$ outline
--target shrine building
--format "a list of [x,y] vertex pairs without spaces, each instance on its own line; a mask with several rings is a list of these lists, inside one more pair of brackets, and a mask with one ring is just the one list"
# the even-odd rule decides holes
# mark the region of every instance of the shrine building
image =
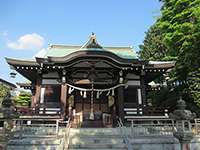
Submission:
[[[147,117],[153,115],[148,113],[148,105],[146,96],[149,85],[147,84],[166,73],[170,68],[174,67],[174,62],[163,62],[147,61],[138,59],[132,47],[122,47],[106,46],[100,45],[97,41],[96,37],[93,33],[85,44],[79,46],[75,45],[52,45],[48,47],[46,55],[42,58],[35,57],[35,60],[25,60],[10,58],[5,58],[10,67],[26,78],[32,83],[28,84],[19,84],[22,87],[31,89],[32,95],[31,107],[35,110],[35,114],[40,115],[49,115],[68,116],[73,115],[76,123],[82,126],[101,126],[105,127],[110,126],[116,126],[117,120],[119,117],[124,122],[130,120],[135,117]],[[159,114],[159,116],[165,116],[163,109],[163,114]]]

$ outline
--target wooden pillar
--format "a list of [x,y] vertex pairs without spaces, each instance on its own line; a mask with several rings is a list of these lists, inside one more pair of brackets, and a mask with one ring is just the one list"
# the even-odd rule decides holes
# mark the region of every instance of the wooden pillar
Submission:
[[36,105],[39,104],[40,100],[41,88],[41,79],[42,78],[38,77],[36,83],[36,88],[35,99],[35,103]]
[[118,114],[119,118],[121,118],[122,122],[124,122],[124,87],[122,86],[118,88],[117,95],[117,104],[118,108],[117,106],[118,110]]
[[35,88],[31,90],[32,95],[31,98],[31,107],[34,108],[36,104],[35,101],[36,88],[35,90]]
[[36,114],[39,113],[39,105],[40,101],[41,87],[42,82],[41,75],[38,74],[37,77],[36,81],[35,90],[34,102],[35,112]]
[[112,108],[112,116],[113,124],[112,122],[113,126],[113,127],[117,127],[117,122],[116,109],[116,105],[114,104]]
[[146,94],[146,88],[144,76],[141,76],[141,93],[142,101],[142,105],[145,106],[147,105]]
[[68,113],[66,111],[67,106],[68,108],[67,94],[67,85],[66,84],[62,84],[61,87],[61,95],[60,99],[61,103],[61,106],[63,110],[62,111],[63,114],[60,115],[66,116]]

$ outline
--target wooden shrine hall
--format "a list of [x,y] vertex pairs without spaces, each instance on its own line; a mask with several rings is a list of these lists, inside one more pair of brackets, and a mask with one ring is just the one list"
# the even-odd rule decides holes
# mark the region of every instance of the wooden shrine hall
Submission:
[[23,60],[10,58],[6,58],[7,63],[15,70],[30,81],[30,84],[20,84],[22,87],[31,89],[32,93],[32,97],[31,106],[38,115],[48,114],[49,115],[72,116],[77,125],[82,126],[96,126],[111,127],[116,125],[118,117],[122,119],[122,121],[127,121],[134,117],[145,116],[151,115],[144,111],[147,107],[147,101],[146,94],[149,83],[165,73],[168,70],[174,66],[174,62],[158,62],[141,60],[137,59],[136,55],[131,47],[121,47],[103,46],[98,43],[95,34],[92,34],[89,39],[85,44],[79,46],[75,45],[50,45],[45,56],[41,58],[36,57],[35,60]]

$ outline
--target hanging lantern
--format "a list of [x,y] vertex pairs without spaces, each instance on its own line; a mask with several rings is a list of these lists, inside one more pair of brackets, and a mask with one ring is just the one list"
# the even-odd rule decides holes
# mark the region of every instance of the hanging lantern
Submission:
[[10,77],[13,78],[15,78],[16,74],[14,71],[10,73]]
[[119,83],[123,83],[124,79],[123,81],[123,77],[120,77],[119,79]]
[[62,83],[65,83],[66,81],[66,77],[64,75],[62,78]]

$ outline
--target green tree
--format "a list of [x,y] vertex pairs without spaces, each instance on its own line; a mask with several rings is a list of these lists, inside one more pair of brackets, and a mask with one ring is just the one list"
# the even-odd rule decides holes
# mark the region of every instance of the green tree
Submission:
[[158,21],[157,22],[158,28],[161,30],[163,38],[163,44],[167,47],[168,51],[168,54],[173,57],[177,57],[176,71],[176,75],[178,79],[183,80],[187,80],[187,78],[190,72],[195,70],[199,68],[200,62],[200,53],[199,49],[200,41],[199,42],[200,36],[200,0],[162,0],[163,4],[163,6],[161,10],[162,15]]
[[142,45],[139,46],[140,48],[139,54],[142,59],[147,60],[175,60],[176,58],[177,57],[172,57],[167,53],[168,49],[167,48],[163,43],[163,39],[162,34],[160,30],[157,26],[157,24],[154,24],[154,25],[150,27],[150,29],[146,32],[146,36],[144,40]]
[[[171,77],[173,80],[177,80],[181,82],[186,80],[186,85],[178,87],[178,90],[183,92],[184,97],[186,97],[189,103],[196,103],[200,108],[200,94],[199,90],[200,84],[199,80],[200,80],[200,34],[200,0],[160,0],[163,4],[161,10],[161,15],[153,26],[149,30],[146,35],[144,42],[142,46],[140,46],[141,50],[140,54],[141,58],[152,60],[176,60],[176,65]],[[155,56],[147,55],[148,53],[156,55]]]
[[163,0],[163,6],[161,10],[162,14],[161,18],[157,22],[158,27],[161,31],[163,36],[163,44],[167,47],[170,56],[177,56],[177,62],[175,68],[175,72],[174,76],[177,80],[182,81],[189,81],[189,84],[182,89],[183,92],[197,104],[200,106],[200,94],[198,90],[200,83],[195,81],[199,81],[200,75],[199,77],[200,72],[199,68],[200,68],[200,29],[200,0]]
[[2,84],[0,84],[0,104],[2,104],[2,100],[9,94],[10,94],[10,91],[8,87]]
[[20,93],[19,96],[16,97],[15,101],[15,105],[22,106],[28,106],[31,101],[31,93],[27,92],[24,92],[24,91]]

